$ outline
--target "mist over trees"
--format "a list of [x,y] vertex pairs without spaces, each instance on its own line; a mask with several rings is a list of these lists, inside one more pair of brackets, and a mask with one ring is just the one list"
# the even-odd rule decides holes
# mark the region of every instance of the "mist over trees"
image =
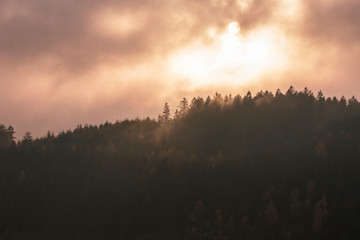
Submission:
[[157,119],[134,119],[94,125],[80,125],[75,129],[34,139],[28,131],[22,139],[15,142],[13,127],[0,125],[0,234],[7,237],[17,234],[37,232],[41,236],[121,236],[132,239],[349,239],[358,235],[360,221],[360,104],[354,97],[350,99],[325,97],[321,91],[315,95],[309,90],[297,91],[291,86],[285,93],[262,91],[253,96],[250,92],[243,96],[222,95],[218,93],[205,99],[197,96],[191,100],[181,99],[177,108],[172,111],[166,102]]

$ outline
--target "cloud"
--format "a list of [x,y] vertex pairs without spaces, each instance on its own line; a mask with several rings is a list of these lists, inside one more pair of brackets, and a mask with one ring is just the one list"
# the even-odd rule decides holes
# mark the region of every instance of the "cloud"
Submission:
[[358,13],[360,10],[360,3],[355,0],[335,1],[337,0],[301,1],[303,15],[300,22],[295,26],[290,35],[293,39],[294,44],[297,44],[297,52],[298,64],[293,66],[299,66],[302,70],[306,69],[305,76],[293,70],[293,74],[303,78],[313,79],[310,85],[312,85],[319,89],[323,89],[327,93],[331,95],[345,95],[348,97],[355,95],[359,97],[358,93],[350,88],[357,89],[360,85],[357,77],[360,73],[356,63],[360,61],[360,31],[359,27],[360,21],[360,17]]
[[340,1],[330,0],[328,1],[322,0],[320,1],[304,1],[305,15],[304,20],[300,34],[314,41],[332,45],[333,44],[337,45],[338,44],[345,45],[354,44],[359,45],[360,31],[359,25],[360,19],[359,11],[360,9],[360,2],[355,0],[350,0]]
[[[280,87],[285,88],[292,84],[301,88],[305,86],[316,89],[323,89],[326,94],[351,96],[360,85],[356,78],[360,73],[356,63],[360,61],[360,15],[360,3],[356,0],[321,0],[317,1],[295,0],[205,0],[201,1],[185,0],[105,0],[101,1],[89,0],[72,1],[68,0],[1,0],[0,5],[0,104],[2,111],[0,123],[15,125],[19,137],[28,129],[38,136],[46,134],[47,130],[57,131],[74,127],[78,123],[93,123],[139,116],[156,116],[165,101],[175,104],[182,96],[211,95],[217,91],[238,91],[269,89]],[[239,22],[244,39],[250,39],[253,34],[274,28],[279,35],[274,41],[281,47],[284,38],[287,44],[279,53],[286,52],[287,67],[268,76],[259,75],[250,82],[221,82],[192,86],[193,78],[175,75],[169,68],[169,62],[176,53],[189,49],[200,49],[214,48],[215,40],[207,33],[221,34],[231,21]],[[241,76],[243,66],[225,73],[224,80],[232,73],[234,78]],[[213,75],[221,77],[221,72]]]
[[47,61],[51,62],[56,71],[60,70],[73,73],[81,73],[104,61],[115,61],[121,64],[136,62],[144,58],[151,58],[155,55],[162,55],[202,35],[208,26],[223,27],[231,20],[238,20],[245,30],[268,18],[273,7],[273,1],[253,0],[246,13],[241,12],[235,4],[236,1],[183,1],[178,0],[166,1],[122,1],[106,0],[99,2],[91,0],[72,1],[38,0],[31,1],[17,0],[5,0],[1,2],[0,33],[0,44],[2,64],[7,64],[13,67]]

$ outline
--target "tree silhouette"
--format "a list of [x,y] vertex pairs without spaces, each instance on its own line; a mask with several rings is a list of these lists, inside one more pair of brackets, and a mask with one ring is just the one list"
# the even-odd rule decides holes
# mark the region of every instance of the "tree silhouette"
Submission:
[[162,119],[165,121],[169,121],[170,119],[170,108],[168,104],[169,103],[165,103],[164,108],[163,106]]
[[0,149],[5,149],[9,147],[14,144],[14,140],[15,138],[14,136],[15,132],[12,126],[11,125],[7,128],[2,124],[0,124]]
[[186,98],[184,98],[180,101],[179,108],[181,113],[185,113],[187,111],[188,107],[188,102]]
[[244,96],[236,95],[232,97],[218,93],[205,99],[195,96],[190,103],[183,97],[171,120],[169,104],[165,104],[157,120],[149,118],[108,122],[98,125],[78,125],[75,129],[63,131],[56,135],[50,133],[40,138],[33,138],[28,131],[22,141],[14,142],[14,129],[0,124],[0,234],[3,238],[14,239],[27,234],[46,232],[48,240],[55,236],[75,236],[79,239],[91,236],[95,238],[117,237],[124,239],[347,239],[355,235],[359,226],[360,176],[360,105],[355,97],[348,100],[326,97],[321,93],[316,98],[308,88],[298,92],[291,86],[286,94],[261,91],[253,95],[249,92]]
[[32,141],[32,137],[31,133],[27,131],[24,136],[22,142],[25,143],[30,143]]

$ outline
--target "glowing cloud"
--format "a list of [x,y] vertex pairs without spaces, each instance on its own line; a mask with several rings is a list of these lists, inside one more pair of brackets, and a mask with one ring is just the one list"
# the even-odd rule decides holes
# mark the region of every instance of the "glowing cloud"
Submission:
[[291,0],[211,0],[195,1],[105,0],[101,1],[85,0],[78,1],[64,0],[60,1],[38,0],[1,0],[0,5],[0,78],[0,123],[14,126],[20,139],[27,129],[35,136],[45,135],[49,129],[55,132],[74,127],[79,123],[97,123],[135,117],[156,117],[166,101],[173,108],[182,97],[207,96],[215,92],[244,94],[248,90],[255,92],[263,89],[276,90],[279,86],[283,91],[293,84],[298,90],[306,86],[315,92],[322,89],[324,94],[359,98],[360,81],[358,81],[360,56],[360,0],[323,0],[313,1]]
[[186,77],[195,86],[204,86],[210,84],[226,82],[228,84],[243,84],[250,81],[254,81],[258,78],[274,72],[281,71],[285,66],[288,59],[286,52],[288,45],[286,38],[283,33],[274,28],[268,27],[261,28],[242,36],[240,32],[240,28],[237,22],[231,22],[226,30],[219,34],[212,32],[213,44],[209,45],[203,45],[199,40],[176,52],[170,59],[170,68],[174,75]]
[[238,22],[234,21],[235,22],[231,22],[228,26],[228,29],[229,33],[234,34],[234,35],[238,33],[239,33],[240,29],[240,26]]

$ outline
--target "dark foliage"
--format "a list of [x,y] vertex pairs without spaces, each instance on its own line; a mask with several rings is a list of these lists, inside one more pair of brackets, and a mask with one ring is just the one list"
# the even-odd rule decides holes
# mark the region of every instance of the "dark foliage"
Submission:
[[29,132],[16,145],[13,128],[0,125],[0,230],[4,236],[37,232],[42,236],[121,236],[132,239],[349,239],[360,236],[357,232],[360,227],[360,105],[355,98],[347,99],[325,98],[320,91],[316,97],[308,89],[298,92],[292,87],[285,93],[258,92],[254,98],[250,92],[244,96],[223,96],[217,93],[205,100],[199,97],[189,102],[185,99],[181,101],[172,120],[168,104],[164,105],[163,113],[157,120],[147,119],[128,120],[96,126],[89,125],[79,126],[74,130],[33,140]]

